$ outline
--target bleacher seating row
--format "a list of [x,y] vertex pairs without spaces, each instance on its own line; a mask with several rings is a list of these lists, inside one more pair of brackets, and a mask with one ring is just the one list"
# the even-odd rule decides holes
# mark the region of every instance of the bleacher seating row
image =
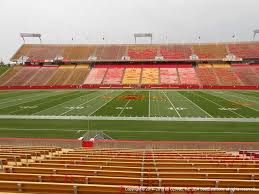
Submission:
[[[193,192],[194,189],[203,189],[198,193],[214,193],[213,189],[215,189],[215,193],[229,193],[231,188],[236,193],[259,193],[259,161],[254,157],[248,156],[243,153],[249,153],[254,150],[241,150],[240,153],[230,153],[216,149],[140,149],[110,148],[98,149],[94,148],[88,149],[79,148],[73,149],[63,149],[56,147],[30,147],[0,146],[0,159],[3,172],[0,172],[0,192],[36,193],[53,193],[57,194],[70,193],[138,193],[126,189],[138,189],[156,189],[156,191],[146,193],[166,193],[163,189],[167,188],[182,189],[176,193],[185,193],[189,191]],[[12,157],[16,158],[15,163]],[[241,191],[244,188],[248,190]]]
[[259,65],[233,64],[232,66],[224,64],[201,64],[194,68],[190,65],[186,64],[151,65],[147,64],[129,64],[131,65],[124,64],[116,65],[118,64],[107,65],[103,65],[95,65],[91,70],[89,65],[73,65],[51,66],[14,66],[0,76],[0,86],[54,86],[73,85],[77,86],[84,85],[102,85],[106,86],[115,85],[182,85],[205,86],[259,86]]
[[206,60],[214,59],[221,60],[225,58],[230,54],[236,56],[236,58],[251,59],[259,58],[259,42],[254,41],[252,42],[228,43],[192,44],[177,44],[155,45],[151,44],[147,45],[60,45],[24,44],[15,54],[11,60],[16,62],[24,56],[28,57],[28,61],[35,62],[44,62],[54,60],[62,56],[63,61],[84,62],[92,60],[92,56],[98,61],[121,61],[124,57],[128,57],[132,60],[155,60],[156,56],[161,56],[167,60],[189,60],[191,55],[195,55],[202,60],[208,59]]

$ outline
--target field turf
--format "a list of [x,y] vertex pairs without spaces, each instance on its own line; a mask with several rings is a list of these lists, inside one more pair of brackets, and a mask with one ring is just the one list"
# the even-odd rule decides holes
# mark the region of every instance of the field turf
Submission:
[[[255,91],[230,91],[204,90],[200,91],[186,90],[154,90],[150,91],[132,90],[98,90],[94,91],[84,90],[32,90],[28,91],[0,91],[0,122],[0,137],[40,137],[45,138],[77,138],[81,136],[88,130],[101,130],[115,139],[147,140],[210,141],[259,141],[259,122],[236,122],[202,121],[202,118],[209,118],[213,120],[215,118],[238,118],[243,119],[250,118],[259,118],[259,92]],[[15,119],[14,118],[20,116],[29,116],[34,115],[37,119]],[[179,121],[160,121],[161,118],[174,118]],[[81,120],[75,120],[79,116],[83,116],[87,119]],[[46,116],[45,120],[38,119],[37,116]],[[57,116],[56,120],[49,120],[48,117]],[[190,118],[196,118],[198,121],[188,121]],[[87,117],[96,118],[88,121]],[[71,120],[63,120],[66,116]],[[8,119],[3,118],[8,115]],[[185,117],[187,121],[182,121]],[[152,117],[152,121],[148,119]]]

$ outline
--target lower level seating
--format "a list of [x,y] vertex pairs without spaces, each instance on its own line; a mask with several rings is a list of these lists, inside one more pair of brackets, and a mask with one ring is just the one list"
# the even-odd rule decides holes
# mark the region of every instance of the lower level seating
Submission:
[[27,82],[34,77],[37,72],[39,71],[40,67],[23,67],[17,74],[12,77],[9,81],[5,83],[5,85],[10,86],[21,86],[26,85],[26,81]]
[[101,84],[104,78],[107,71],[107,68],[92,68],[87,77],[84,83],[85,84]]
[[220,65],[213,65],[215,72],[220,81],[221,85],[226,86],[236,86],[243,85],[239,78],[237,76],[233,71],[231,67],[228,65],[218,64]]
[[125,71],[122,83],[125,84],[138,84],[140,83],[141,73],[142,69],[140,68],[126,68]]
[[197,74],[197,75],[199,78],[201,84],[205,86],[215,86],[220,85],[220,84],[212,66],[210,65],[200,65],[195,69]]
[[72,74],[75,67],[74,65],[62,65],[64,66],[60,66],[55,73],[50,79],[47,83],[46,85],[50,86],[57,85],[64,85],[67,79],[68,80]]
[[175,85],[179,84],[179,80],[177,68],[160,68],[160,83],[163,84],[175,84]]
[[159,69],[157,68],[143,68],[142,71],[142,75],[141,84],[159,84]]
[[31,86],[44,86],[50,78],[54,75],[58,68],[59,67],[56,66],[52,67],[41,67],[39,70],[32,79],[27,82],[26,85]]
[[84,82],[86,78],[89,71],[89,65],[77,65],[73,71],[72,75],[69,78],[65,83],[65,85],[83,85]]
[[259,161],[238,153],[230,153],[216,149],[127,149],[120,148],[86,149],[79,148],[62,150],[58,148],[38,147],[16,147],[0,146],[0,155],[8,153],[14,156],[16,152],[28,152],[32,153],[40,151],[47,151],[51,154],[36,158],[32,157],[27,163],[22,157],[19,162],[13,165],[12,161],[3,160],[3,172],[0,173],[0,191],[5,192],[58,194],[79,193],[137,193],[127,190],[127,188],[135,189],[144,188],[149,190],[156,189],[157,191],[151,193],[167,193],[160,190],[166,188],[183,189],[176,193],[186,193],[187,189],[200,189],[199,193],[230,193],[227,189],[246,188],[248,191],[241,191],[235,190],[234,193],[259,193]]
[[197,77],[196,74],[195,70],[192,68],[178,68],[179,77],[180,79],[180,83],[186,85],[199,85],[199,82]]
[[251,65],[252,71],[253,69],[259,78],[259,64],[257,65],[252,66]]
[[253,69],[248,65],[233,65],[232,68],[236,75],[237,75],[244,85],[252,86],[256,86],[259,85],[259,77],[257,76],[255,71],[253,71]]
[[107,85],[112,84],[121,84],[123,76],[125,69],[126,68],[118,67],[120,68],[115,67],[112,67],[108,68],[108,69],[103,81],[103,84]]
[[0,86],[6,85],[4,84],[7,82],[14,76],[22,69],[22,66],[15,66],[11,68],[6,72],[0,76]]

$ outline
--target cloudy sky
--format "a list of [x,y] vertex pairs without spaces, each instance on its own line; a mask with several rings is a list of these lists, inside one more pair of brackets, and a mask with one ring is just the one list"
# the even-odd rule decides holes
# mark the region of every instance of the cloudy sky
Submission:
[[[19,32],[41,33],[43,36],[43,43],[133,43],[133,33],[138,32],[149,32],[153,33],[155,43],[181,42],[197,42],[200,35],[202,42],[233,41],[232,35],[236,34],[235,41],[252,40],[252,30],[259,28],[259,0],[0,0],[0,59],[7,61],[16,50],[23,43],[19,36]],[[28,40],[31,44],[35,40]]]

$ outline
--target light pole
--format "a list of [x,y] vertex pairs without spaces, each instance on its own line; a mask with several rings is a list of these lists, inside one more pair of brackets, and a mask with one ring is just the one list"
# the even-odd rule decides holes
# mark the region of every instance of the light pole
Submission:
[[253,36],[253,40],[255,40],[256,34],[259,34],[259,29],[257,29],[253,31],[254,35]]

